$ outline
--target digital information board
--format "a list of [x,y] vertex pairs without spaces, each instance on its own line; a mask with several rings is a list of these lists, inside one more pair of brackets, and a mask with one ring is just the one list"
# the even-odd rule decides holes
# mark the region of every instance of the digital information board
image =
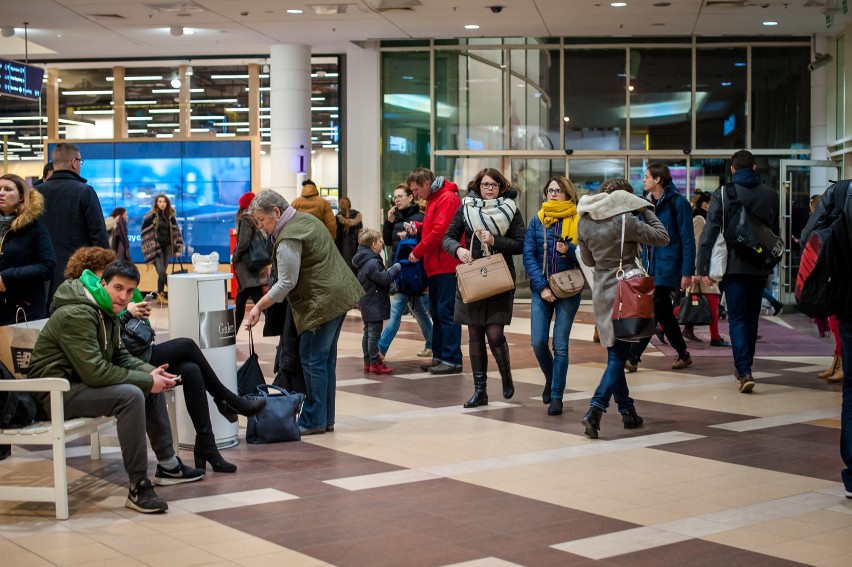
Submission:
[[40,95],[44,73],[44,69],[18,62],[0,59],[0,69],[2,69],[2,75],[0,75],[0,95],[7,95],[32,100],[38,100]]

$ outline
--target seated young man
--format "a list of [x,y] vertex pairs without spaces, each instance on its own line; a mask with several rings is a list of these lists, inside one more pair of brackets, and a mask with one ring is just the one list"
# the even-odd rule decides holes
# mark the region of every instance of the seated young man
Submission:
[[[125,506],[143,513],[159,513],[168,509],[167,503],[157,496],[147,474],[147,460],[146,431],[158,460],[154,483],[167,485],[200,480],[205,472],[184,465],[175,454],[164,396],[158,395],[176,386],[176,376],[165,371],[167,364],[156,368],[130,355],[122,343],[117,315],[125,309],[140,279],[138,269],[132,264],[113,262],[105,268],[100,282],[87,284],[78,279],[66,281],[59,286],[54,298],[53,312],[40,334],[33,351],[28,372],[28,378],[61,377],[69,380],[72,389],[64,395],[65,418],[111,416],[117,418],[117,432],[125,468],[130,480],[130,490]],[[37,397],[48,417],[50,409],[48,396],[44,394]]]

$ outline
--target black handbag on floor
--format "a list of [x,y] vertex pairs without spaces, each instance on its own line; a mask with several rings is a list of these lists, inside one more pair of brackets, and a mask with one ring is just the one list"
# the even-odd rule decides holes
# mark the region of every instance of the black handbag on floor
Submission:
[[181,258],[173,255],[171,262],[172,270],[171,274],[181,274],[188,273],[188,270],[184,266]]
[[[256,387],[257,394],[245,396],[249,399],[265,398],[268,404],[259,413],[249,417],[247,422],[246,437],[247,442],[253,444],[260,444],[301,440],[301,436],[297,421],[305,398],[305,394],[291,393],[284,389],[276,386],[263,384]],[[273,390],[279,393],[270,395]]]
[[237,383],[239,395],[244,396],[251,393],[256,393],[258,385],[265,385],[265,379],[261,368],[259,362],[258,356],[255,352],[252,333],[252,329],[249,329],[249,356],[237,371]]

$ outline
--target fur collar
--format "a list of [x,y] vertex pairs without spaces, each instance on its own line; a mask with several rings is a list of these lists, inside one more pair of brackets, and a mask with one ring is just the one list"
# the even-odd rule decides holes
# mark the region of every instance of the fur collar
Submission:
[[601,193],[593,195],[586,195],[582,196],[578,205],[577,210],[580,215],[588,215],[594,220],[602,220],[614,217],[624,213],[637,211],[645,207],[650,207],[653,211],[653,206],[647,200],[626,191],[618,190],[611,193]]
[[12,231],[18,231],[35,222],[44,213],[44,200],[41,194],[34,189],[29,191],[29,202],[27,206],[24,206],[12,223],[11,228]]

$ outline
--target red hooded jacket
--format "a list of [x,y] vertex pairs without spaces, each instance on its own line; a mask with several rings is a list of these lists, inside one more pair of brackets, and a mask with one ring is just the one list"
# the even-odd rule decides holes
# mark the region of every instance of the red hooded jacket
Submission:
[[442,242],[445,234],[455,213],[461,205],[461,201],[458,195],[458,185],[445,179],[442,186],[431,194],[427,200],[427,206],[423,222],[418,224],[421,240],[412,252],[414,256],[424,262],[424,266],[427,276],[434,276],[442,274],[455,274],[455,267],[461,262],[442,249]]

